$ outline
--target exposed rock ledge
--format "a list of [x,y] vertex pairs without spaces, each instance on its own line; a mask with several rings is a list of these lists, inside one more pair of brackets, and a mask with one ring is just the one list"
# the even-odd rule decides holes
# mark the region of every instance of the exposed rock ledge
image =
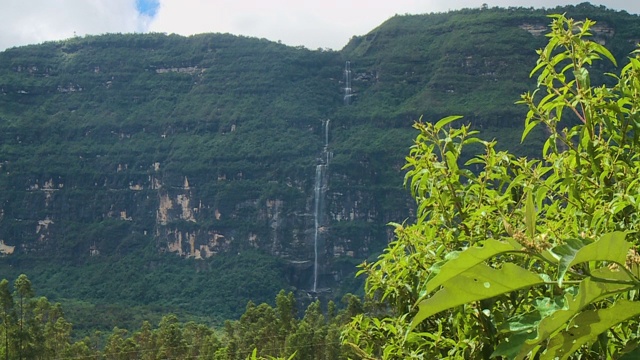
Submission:
[[181,67],[163,68],[155,69],[156,73],[161,74],[172,72],[183,73],[185,73],[193,75],[197,73],[201,73],[205,71],[205,69],[201,69],[196,66],[194,67]]
[[9,255],[13,254],[14,250],[15,250],[15,246],[10,246],[5,244],[4,241],[5,240],[0,240],[0,254],[5,255]]

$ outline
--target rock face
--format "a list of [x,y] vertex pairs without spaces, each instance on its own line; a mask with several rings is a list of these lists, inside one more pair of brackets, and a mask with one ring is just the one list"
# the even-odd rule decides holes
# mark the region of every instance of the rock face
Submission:
[[[334,260],[368,257],[390,239],[387,231],[380,231],[380,224],[408,215],[407,202],[393,214],[380,209],[386,196],[408,197],[400,185],[401,173],[394,179],[368,178],[379,170],[367,164],[370,153],[350,154],[348,133],[339,133],[350,126],[338,116],[331,134],[322,125],[341,105],[342,62],[339,53],[292,48],[267,41],[222,35],[206,35],[189,38],[155,35],[106,35],[13,49],[0,53],[0,136],[3,148],[0,154],[0,212],[0,257],[48,256],[77,261],[90,257],[106,257],[149,249],[199,261],[252,248],[281,258],[297,273],[295,286],[309,286],[308,262],[315,262],[314,225],[314,176],[318,159],[329,146],[346,149],[336,155],[341,163],[327,173],[322,210],[326,218],[318,229],[322,239],[317,255],[322,278],[335,280]],[[387,160],[399,167],[403,154],[380,157],[380,165]],[[344,174],[354,160],[363,173]]]

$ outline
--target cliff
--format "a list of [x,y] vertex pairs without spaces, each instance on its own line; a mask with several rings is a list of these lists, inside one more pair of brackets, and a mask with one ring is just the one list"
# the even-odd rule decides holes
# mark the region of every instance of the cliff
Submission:
[[[394,236],[388,222],[400,222],[412,216],[413,205],[403,187],[401,168],[413,136],[411,124],[422,115],[428,120],[459,113],[489,137],[496,137],[515,151],[525,155],[528,144],[518,144],[523,110],[512,103],[532,85],[527,73],[535,62],[535,49],[543,45],[548,13],[557,12],[599,20],[594,39],[626,55],[632,50],[640,21],[634,16],[584,4],[551,10],[515,9],[471,9],[443,14],[396,16],[364,36],[355,37],[339,52],[292,48],[263,39],[214,34],[185,37],[163,34],[90,36],[6,50],[0,54],[0,264],[8,271],[34,271],[42,282],[62,264],[75,273],[113,262],[132,269],[114,272],[123,278],[115,282],[127,288],[127,278],[142,272],[164,274],[158,264],[180,257],[193,276],[222,277],[235,269],[220,259],[248,252],[267,259],[276,279],[242,298],[271,299],[278,287],[289,286],[304,290],[333,288],[336,297],[355,272],[354,264],[374,255]],[[101,299],[90,291],[82,295],[58,281],[38,287],[53,297]],[[176,284],[174,296],[205,297],[211,293],[182,294]],[[127,301],[152,301],[136,292]],[[91,288],[79,275],[78,286]]]

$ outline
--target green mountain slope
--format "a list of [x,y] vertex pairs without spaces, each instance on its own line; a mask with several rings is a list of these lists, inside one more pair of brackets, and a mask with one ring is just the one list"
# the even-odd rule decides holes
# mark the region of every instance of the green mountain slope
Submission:
[[[25,271],[44,296],[76,303],[77,321],[95,306],[111,305],[126,314],[128,308],[157,313],[175,311],[214,320],[238,315],[249,298],[257,302],[273,299],[279,289],[286,286],[303,292],[313,289],[317,239],[317,286],[327,297],[358,289],[352,278],[355,264],[376,254],[392,236],[388,221],[400,222],[412,215],[413,204],[403,189],[401,167],[414,134],[410,125],[423,114],[429,121],[459,113],[485,134],[520,154],[527,154],[527,144],[518,143],[524,109],[514,105],[520,93],[532,87],[527,71],[534,65],[535,49],[543,45],[548,13],[566,12],[576,18],[591,17],[599,22],[593,34],[621,59],[633,49],[640,25],[639,17],[583,4],[573,7],[545,10],[521,9],[471,9],[440,14],[395,16],[365,36],[355,37],[339,52],[293,48],[266,40],[217,34],[186,37],[160,34],[92,36],[11,49],[0,53],[0,267],[8,276]],[[352,102],[344,105],[345,62],[351,65]],[[321,184],[318,189],[317,165],[326,165]],[[595,71],[606,72],[609,65],[598,65]],[[316,207],[316,193],[323,197]],[[109,326],[109,318],[99,324]]]

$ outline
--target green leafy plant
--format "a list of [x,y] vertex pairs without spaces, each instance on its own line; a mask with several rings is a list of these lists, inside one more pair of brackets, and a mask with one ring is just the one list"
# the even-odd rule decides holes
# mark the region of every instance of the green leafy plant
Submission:
[[[638,203],[640,168],[639,148],[640,122],[640,59],[635,54],[618,74],[609,74],[616,83],[612,86],[593,86],[589,78],[593,63],[604,59],[616,64],[614,57],[602,44],[589,40],[593,20],[576,21],[554,14],[547,46],[538,51],[539,59],[530,76],[537,76],[537,90],[522,95],[520,103],[528,107],[522,140],[539,124],[548,136],[539,159],[516,158],[507,152],[494,150],[497,143],[480,140],[469,126],[451,126],[459,117],[447,117],[433,124],[422,122],[414,124],[419,134],[407,160],[405,183],[418,203],[416,224],[395,224],[397,238],[373,264],[363,264],[361,272],[367,275],[366,291],[371,303],[369,314],[355,317],[343,334],[343,341],[351,346],[356,356],[367,359],[382,358],[547,359],[566,358],[597,359],[637,356],[640,272]],[[463,148],[484,148],[484,153],[462,163]]]

